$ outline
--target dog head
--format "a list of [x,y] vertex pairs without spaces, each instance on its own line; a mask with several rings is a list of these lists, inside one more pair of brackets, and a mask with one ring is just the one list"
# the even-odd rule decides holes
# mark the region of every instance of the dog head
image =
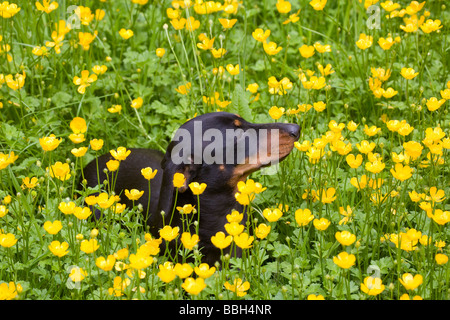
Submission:
[[[192,119],[183,124],[177,131],[168,147],[161,165],[164,171],[163,190],[170,193],[169,188],[172,184],[174,173],[183,173],[186,179],[185,183],[177,192],[185,193],[189,184],[194,181],[207,184],[206,192],[223,192],[227,190],[234,190],[238,181],[246,179],[248,175],[264,167],[278,163],[288,156],[299,137],[300,129],[297,124],[279,123],[258,124],[250,123],[237,115],[225,112],[216,112],[202,115]],[[167,212],[172,204],[173,198],[167,197],[160,209]]]

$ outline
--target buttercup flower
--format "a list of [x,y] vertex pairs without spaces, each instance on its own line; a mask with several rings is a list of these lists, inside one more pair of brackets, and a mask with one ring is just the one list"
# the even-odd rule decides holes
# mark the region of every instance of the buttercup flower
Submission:
[[385,290],[385,285],[382,284],[382,280],[379,278],[374,278],[370,276],[364,279],[364,283],[361,283],[361,290],[365,293],[369,295],[375,296],[381,293]]
[[410,80],[416,77],[419,73],[414,70],[413,68],[409,68],[403,67],[401,70],[401,74],[405,79]]
[[123,28],[119,30],[119,34],[123,39],[127,40],[133,36],[134,34],[134,33],[131,29],[127,29]]
[[247,281],[243,282],[243,280],[239,278],[235,278],[237,279],[234,279],[233,284],[231,284],[227,281],[224,285],[226,289],[236,293],[236,294],[238,297],[242,297],[246,295],[248,290],[250,289],[250,283]]
[[173,227],[165,225],[159,232],[160,236],[165,240],[167,241],[171,241],[176,238],[179,234],[179,227]]
[[370,36],[365,35],[367,34],[361,33],[358,41],[356,41],[356,45],[359,46],[357,47],[363,50],[367,49],[371,47],[373,42],[373,38],[374,37]]
[[108,255],[106,259],[104,258],[106,257],[98,257],[96,260],[96,266],[105,271],[111,271],[115,264],[116,260],[117,259],[113,256],[115,255]]
[[175,188],[180,188],[184,186],[186,179],[184,175],[185,174],[179,173],[175,173],[173,177],[173,184]]
[[419,285],[423,283],[423,277],[419,274],[418,274],[414,276],[413,275],[409,273],[406,273],[402,275],[402,276],[399,280],[402,285],[408,290],[412,290],[416,289]]
[[314,219],[314,215],[312,215],[310,210],[308,209],[297,209],[295,212],[295,219],[299,226],[306,226],[311,221]]
[[390,171],[394,177],[395,178],[401,181],[404,181],[408,179],[412,176],[413,169],[408,166],[404,166],[400,163],[396,163],[398,164],[395,164],[395,170],[394,168],[390,170]]
[[173,264],[170,262],[168,261],[163,264],[164,265],[159,265],[159,271],[157,275],[163,282],[168,283],[175,279],[176,275]]
[[199,238],[197,234],[193,234],[192,236],[189,232],[183,232],[180,239],[183,245],[186,249],[192,250],[194,247],[194,246],[198,244],[199,240]]
[[48,247],[51,252],[56,256],[61,258],[62,257],[68,254],[68,251],[69,245],[67,242],[63,242],[61,243],[58,241],[52,241],[50,245]]
[[327,2],[327,0],[313,0],[308,3],[313,7],[314,10],[319,11],[323,10]]
[[322,218],[318,219],[316,217],[313,222],[314,227],[318,230],[323,231],[327,229],[331,222],[327,219],[326,218]]
[[269,36],[270,36],[271,31],[269,30],[264,31],[263,29],[257,28],[252,34],[253,38],[258,41],[264,43]]
[[17,243],[18,239],[16,239],[14,234],[10,233],[4,234],[5,233],[0,233],[0,246],[1,246],[5,248],[9,248],[13,246]]
[[270,224],[268,227],[266,224],[262,223],[257,226],[257,228],[253,231],[255,231],[255,235],[257,238],[262,239],[266,238],[269,233],[270,233],[271,228]]
[[144,193],[144,191],[140,191],[136,189],[132,189],[130,190],[126,189],[125,191],[125,195],[129,200],[133,200],[134,201],[139,199]]
[[94,252],[100,247],[97,240],[95,239],[92,239],[88,240],[84,240],[82,241],[80,246],[80,250],[88,254]]
[[252,243],[254,239],[254,237],[252,236],[250,236],[246,233],[240,233],[240,234],[233,237],[233,239],[237,246],[243,249],[251,248],[252,247]]
[[149,180],[153,179],[156,175],[158,171],[157,169],[153,170],[152,168],[148,167],[141,169],[141,173],[144,177],[145,179]]
[[55,222],[47,221],[45,222],[43,226],[44,228],[48,233],[53,235],[58,233],[62,228],[62,224],[61,221],[57,220],[53,221]]
[[339,253],[337,256],[333,257],[333,262],[340,267],[344,269],[347,269],[351,267],[355,264],[356,259],[355,255],[351,254],[347,254],[349,253],[345,252],[346,251]]
[[348,246],[355,242],[356,240],[356,236],[350,232],[345,230],[345,231],[340,232],[336,232],[335,236],[336,240],[344,246]]
[[307,58],[309,58],[313,56],[315,52],[315,50],[314,46],[309,46],[305,44],[299,48],[299,51],[302,57]]
[[199,195],[203,193],[207,186],[205,183],[203,183],[193,182],[189,184],[189,187],[194,195]]
[[129,155],[131,152],[131,150],[128,150],[124,147],[118,147],[117,150],[110,150],[110,153],[116,160],[121,161],[125,160]]
[[72,79],[74,84],[79,86],[77,90],[80,94],[84,94],[87,87],[97,80],[97,76],[98,75],[94,74],[89,75],[89,71],[84,69],[81,73],[81,78],[77,76],[76,76]]
[[208,278],[214,274],[216,270],[216,268],[214,267],[208,267],[210,266],[206,263],[202,263],[198,266],[194,267],[194,272],[200,277],[204,279]]
[[68,163],[64,163],[64,164],[58,161],[53,165],[51,165],[50,169],[47,168],[51,177],[53,178],[55,177],[60,180],[63,181],[69,180],[71,176],[70,172],[70,168]]
[[231,243],[233,239],[232,236],[226,236],[224,232],[220,231],[215,235],[211,237],[211,241],[214,246],[220,249],[223,249],[229,246]]
[[274,222],[279,220],[282,216],[282,212],[279,208],[271,209],[267,208],[263,210],[263,216],[270,222]]
[[196,279],[190,277],[185,279],[182,285],[181,285],[183,289],[191,295],[198,295],[205,287],[206,289],[206,284],[203,278],[200,277]]
[[264,51],[269,55],[274,55],[278,53],[282,50],[282,47],[277,45],[275,42],[270,42],[268,43],[264,42],[263,45]]
[[62,141],[62,138],[58,139],[56,138],[54,134],[49,135],[51,136],[41,138],[40,137],[39,142],[41,146],[44,151],[52,151],[56,149]]

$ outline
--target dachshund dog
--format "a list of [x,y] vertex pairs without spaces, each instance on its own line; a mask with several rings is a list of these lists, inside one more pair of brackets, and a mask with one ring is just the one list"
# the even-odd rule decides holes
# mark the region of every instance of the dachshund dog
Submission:
[[[176,132],[165,153],[149,149],[130,149],[131,153],[120,165],[115,184],[114,194],[122,196],[121,202],[132,208],[132,202],[122,195],[125,189],[137,189],[145,192],[137,202],[142,205],[151,234],[159,239],[159,230],[166,224],[170,223],[172,227],[178,226],[182,230],[182,216],[173,206],[193,205],[200,210],[198,225],[199,246],[203,261],[211,265],[220,260],[221,251],[211,243],[211,237],[219,231],[225,232],[226,217],[233,209],[243,213],[243,206],[236,201],[237,183],[245,180],[252,173],[264,167],[280,162],[289,155],[300,134],[300,128],[297,124],[283,123],[253,124],[237,115],[225,112],[216,112],[198,116],[184,123]],[[111,154],[105,154],[87,165],[84,169],[86,187],[94,187],[106,179],[106,162],[112,159]],[[159,171],[151,181],[151,198],[148,202],[148,181],[141,175],[141,168],[150,167]],[[191,182],[206,183],[207,187],[199,197],[200,204],[188,186]],[[184,185],[177,190],[173,184],[174,173],[182,173],[186,179]],[[191,235],[196,232],[192,223]],[[240,257],[241,251],[237,250],[235,254]],[[243,224],[247,218],[245,211]],[[224,254],[230,252],[225,249]],[[194,221],[198,220],[195,214]]]

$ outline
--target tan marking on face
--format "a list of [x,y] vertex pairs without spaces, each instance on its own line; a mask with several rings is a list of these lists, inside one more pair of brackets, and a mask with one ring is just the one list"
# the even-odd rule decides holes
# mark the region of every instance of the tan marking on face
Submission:
[[242,124],[240,120],[239,119],[235,119],[234,121],[234,125],[237,127],[241,127]]

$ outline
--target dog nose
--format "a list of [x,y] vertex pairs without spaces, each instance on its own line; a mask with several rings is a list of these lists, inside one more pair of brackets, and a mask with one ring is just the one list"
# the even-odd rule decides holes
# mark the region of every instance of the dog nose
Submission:
[[300,135],[300,129],[299,125],[295,124],[288,124],[286,130],[290,135],[296,139],[298,139]]

